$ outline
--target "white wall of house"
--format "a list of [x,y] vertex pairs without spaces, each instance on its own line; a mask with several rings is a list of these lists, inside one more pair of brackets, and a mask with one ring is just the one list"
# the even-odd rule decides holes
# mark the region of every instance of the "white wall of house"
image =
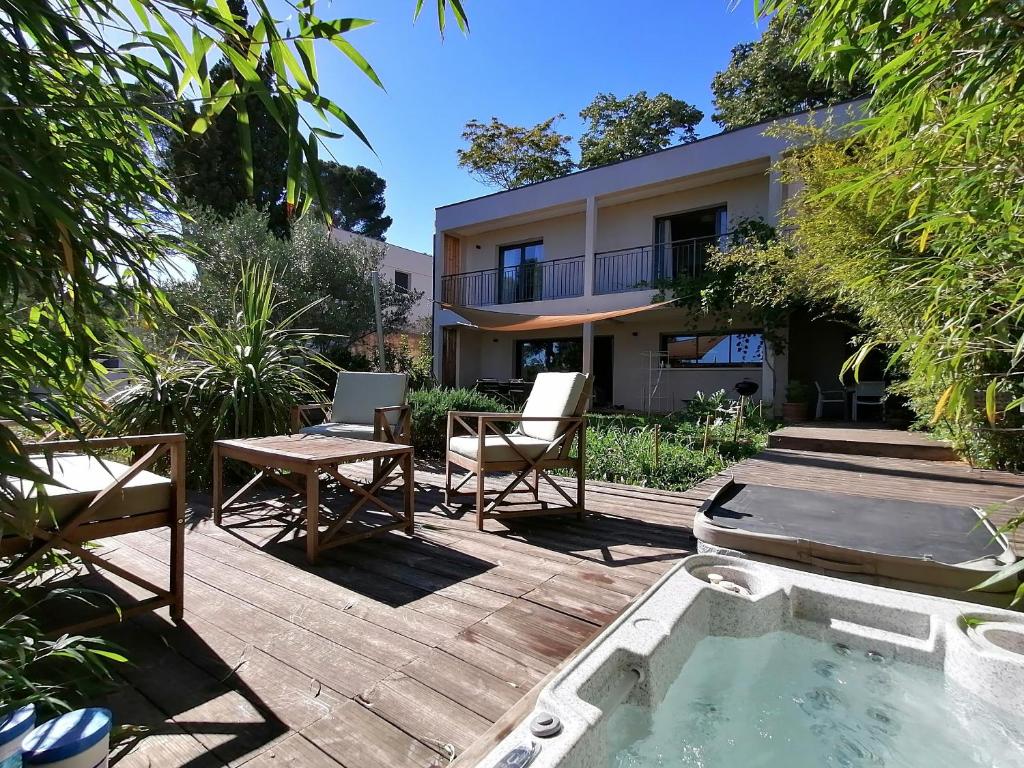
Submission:
[[433,257],[429,254],[409,249],[389,243],[383,243],[361,235],[340,229],[334,229],[330,236],[338,242],[347,242],[357,238],[376,246],[384,246],[384,251],[380,271],[383,278],[392,282],[396,282],[396,272],[400,271],[410,275],[410,286],[413,291],[421,291],[423,295],[410,312],[410,326],[419,325],[426,318],[431,318],[433,298]]

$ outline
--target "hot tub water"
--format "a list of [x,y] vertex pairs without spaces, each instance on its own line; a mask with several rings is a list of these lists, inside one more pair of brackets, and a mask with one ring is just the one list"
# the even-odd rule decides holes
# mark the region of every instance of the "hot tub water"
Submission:
[[751,638],[709,636],[699,641],[663,700],[653,711],[626,703],[609,714],[608,729],[610,765],[616,768],[649,768],[653,766],[773,768],[867,767],[910,768],[954,767],[1024,768],[1024,718],[1017,721],[945,680],[943,673],[883,656],[782,631]]

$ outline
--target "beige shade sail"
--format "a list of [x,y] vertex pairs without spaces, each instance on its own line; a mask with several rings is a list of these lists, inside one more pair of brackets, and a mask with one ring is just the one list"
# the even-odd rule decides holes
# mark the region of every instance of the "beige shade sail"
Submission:
[[439,302],[439,306],[457,314],[479,329],[489,331],[523,332],[578,325],[614,319],[648,312],[672,305],[677,300],[670,300],[664,302],[624,309],[599,312],[564,315],[538,315],[492,311]]

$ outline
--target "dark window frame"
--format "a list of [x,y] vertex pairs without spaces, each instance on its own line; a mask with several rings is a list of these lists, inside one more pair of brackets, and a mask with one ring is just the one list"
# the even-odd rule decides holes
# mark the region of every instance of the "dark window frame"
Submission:
[[[686,331],[671,333],[661,333],[659,340],[659,351],[664,357],[666,367],[675,368],[701,369],[760,368],[764,366],[765,341],[763,329],[742,329],[738,330],[704,331],[694,332]],[[683,361],[672,363],[667,355],[669,340],[681,337],[690,337],[698,339],[704,337],[727,336],[742,336],[744,335],[759,336],[761,341],[761,359],[756,362],[745,361],[741,362],[718,362],[704,363],[697,361]],[[733,346],[731,342],[728,346],[731,359]]]
[[546,366],[550,365],[553,355],[551,345],[558,343],[579,343],[582,366],[583,340],[582,336],[578,337],[564,337],[531,339],[533,338],[517,339],[515,345],[516,379],[524,379],[523,371],[522,356],[524,344],[547,345],[545,352],[545,370],[551,370]]
[[[412,289],[411,273],[401,270],[396,269],[394,283],[397,291],[404,293],[410,293]],[[405,279],[406,285],[401,285],[399,279],[399,275],[403,275]]]
[[[541,266],[544,262],[544,239],[540,238],[502,245],[498,246],[497,293],[500,304],[539,300],[543,291],[539,281],[543,275]],[[535,261],[521,261],[515,265],[506,265],[504,261],[507,251],[521,250],[524,256],[527,248],[540,245],[541,251],[541,257]],[[511,296],[507,295],[506,270],[516,269],[515,278],[512,283],[513,290]],[[528,264],[538,265],[528,271],[522,267]]]

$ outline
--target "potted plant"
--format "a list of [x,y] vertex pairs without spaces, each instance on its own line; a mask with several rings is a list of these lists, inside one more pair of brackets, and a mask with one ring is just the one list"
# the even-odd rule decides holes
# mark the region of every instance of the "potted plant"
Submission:
[[809,403],[811,395],[811,387],[799,381],[789,381],[786,390],[786,399],[782,407],[783,420],[789,422],[807,421],[809,412]]

